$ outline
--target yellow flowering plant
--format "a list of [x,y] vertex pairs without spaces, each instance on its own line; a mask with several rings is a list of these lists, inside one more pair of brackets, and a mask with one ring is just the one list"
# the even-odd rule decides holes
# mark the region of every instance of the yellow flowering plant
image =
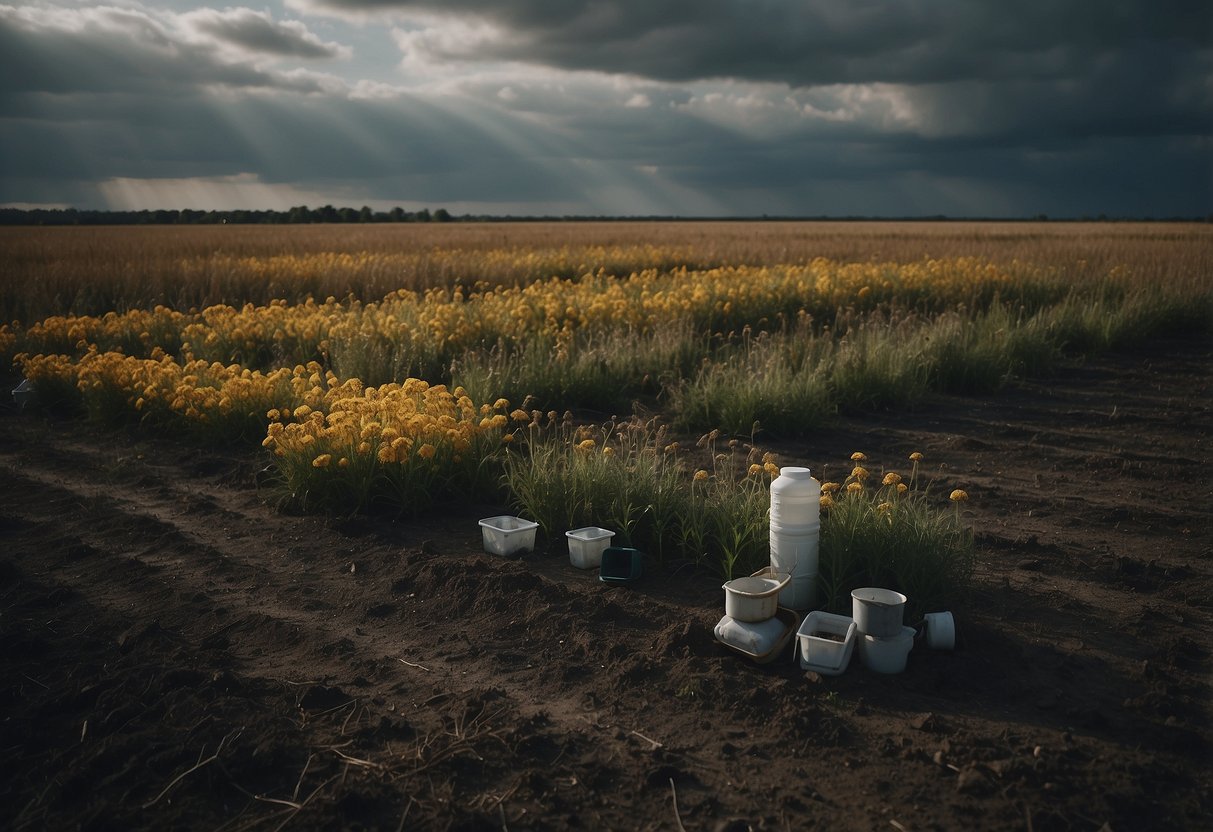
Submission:
[[[914,466],[909,485],[901,472],[885,471],[876,487],[865,487],[872,474],[857,465],[843,481],[823,483],[821,502],[822,519],[818,574],[821,608],[845,614],[850,611],[850,591],[857,586],[872,585],[896,589],[908,595],[912,615],[950,605],[963,595],[971,579],[975,561],[972,532],[961,524],[958,511],[951,511],[930,493],[930,487],[917,487],[917,466],[923,457],[916,452],[910,459]],[[957,489],[949,496],[953,506],[958,506],[964,492]]]
[[[492,491],[497,480],[484,464],[503,449],[509,402],[478,405],[460,390],[409,378],[402,383],[363,388],[357,381],[332,386],[325,390],[313,410],[308,404],[294,410],[289,421],[271,421],[263,443],[272,455],[287,500],[302,507],[351,511],[384,509],[397,513],[415,513],[445,499]],[[334,458],[345,463],[332,465]]]

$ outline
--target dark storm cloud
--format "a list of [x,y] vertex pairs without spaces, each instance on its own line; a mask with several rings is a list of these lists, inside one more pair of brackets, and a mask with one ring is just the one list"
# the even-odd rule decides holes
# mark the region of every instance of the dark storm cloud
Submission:
[[[1193,4],[1108,4],[1076,10],[1027,0],[1012,8],[951,0],[896,3],[653,2],[329,2],[330,6],[405,10],[392,33],[367,27],[379,40],[347,32],[365,67],[396,65],[390,39],[411,59],[403,71],[408,93],[379,79],[363,82],[288,67],[301,61],[346,56],[346,48],[319,40],[308,28],[247,10],[167,12],[146,7],[0,7],[0,201],[104,205],[106,184],[199,180],[262,184],[291,193],[330,194],[333,204],[398,201],[447,206],[511,204],[514,213],[896,215],[1200,215],[1212,212],[1213,67],[1207,25],[1197,25]],[[316,7],[318,0],[290,0],[296,12]]]
[[19,9],[0,7],[0,93],[120,93],[175,94],[207,85],[241,89],[275,89],[303,93],[318,93],[336,86],[330,77],[299,70],[286,71],[264,68],[252,62],[223,55],[212,40],[196,41],[140,9],[96,8],[82,10],[72,15],[35,8]]
[[794,86],[871,82],[916,83],[966,79],[1063,78],[1082,73],[1090,63],[1116,56],[1126,43],[1152,41],[1185,51],[1210,46],[1210,15],[1206,0],[1109,0],[1095,4],[1070,0],[1019,0],[1013,3],[972,0],[800,0],[397,0],[287,0],[291,8],[351,13],[396,12],[479,19],[499,28],[500,36],[464,45],[449,40],[431,45],[437,57],[457,59],[510,59],[569,69],[588,69],[672,81],[720,78],[781,82]]
[[275,21],[266,13],[243,8],[221,10],[213,9],[199,9],[182,15],[182,20],[199,32],[255,53],[310,59],[328,59],[348,56],[351,50],[335,43],[324,43],[315,35],[308,31],[305,25],[297,21]]
[[[293,8],[421,15],[400,46],[433,62],[509,60],[567,70],[592,70],[673,84],[719,79],[784,85],[794,91],[841,85],[885,84],[900,87],[917,112],[914,131],[927,136],[984,135],[998,142],[1094,135],[1209,135],[1213,100],[1213,16],[1206,0],[1110,0],[1096,4],[1071,0],[1029,0],[985,2],[978,0],[802,0],[671,0],[383,0],[287,0]],[[455,38],[441,31],[443,20],[486,24]]]

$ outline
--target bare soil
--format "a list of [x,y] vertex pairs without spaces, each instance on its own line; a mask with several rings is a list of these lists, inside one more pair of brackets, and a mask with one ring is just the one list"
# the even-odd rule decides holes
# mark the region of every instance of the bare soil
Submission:
[[835,465],[857,448],[891,467],[922,450],[940,489],[964,487],[981,554],[975,590],[955,605],[959,644],[952,653],[915,646],[904,674],[882,677],[855,663],[840,677],[805,675],[788,655],[762,667],[720,647],[711,633],[724,608],[719,581],[686,567],[653,567],[633,586],[608,586],[569,565],[563,540],[541,541],[536,553],[512,561],[483,554],[476,520],[504,507],[464,505],[422,520],[330,519],[282,514],[256,484],[263,459],[249,452],[211,451],[4,410],[0,424],[0,827],[11,829],[921,829],[1135,830],[1205,828],[1213,812],[1210,670],[1213,657],[1213,396],[1209,342],[1174,340],[1072,366],[984,399],[935,397],[914,412],[861,417],[804,441],[776,445],[784,464]]

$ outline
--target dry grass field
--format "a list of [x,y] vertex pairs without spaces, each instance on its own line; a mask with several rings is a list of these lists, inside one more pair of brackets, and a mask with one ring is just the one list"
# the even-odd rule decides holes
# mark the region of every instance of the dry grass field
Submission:
[[161,303],[183,309],[217,304],[265,303],[272,299],[355,295],[371,301],[399,288],[420,289],[463,281],[524,282],[548,277],[558,269],[567,277],[602,267],[621,275],[662,262],[693,267],[806,263],[817,257],[846,262],[908,262],[929,258],[975,257],[1001,262],[1049,263],[1096,273],[1123,265],[1148,280],[1173,280],[1213,269],[1213,227],[1207,224],[892,222],[824,222],[476,223],[364,225],[0,228],[0,320],[29,320],[54,313],[94,314]]

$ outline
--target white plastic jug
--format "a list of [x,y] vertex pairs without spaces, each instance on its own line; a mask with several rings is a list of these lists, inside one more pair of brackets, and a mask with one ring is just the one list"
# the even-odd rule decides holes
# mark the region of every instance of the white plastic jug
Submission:
[[820,531],[820,483],[812,477],[809,468],[785,466],[771,486],[770,523],[770,546],[771,564],[776,570],[791,574],[792,580],[779,596],[779,605],[796,610],[808,609],[812,605],[818,571]]
[[810,469],[802,467],[785,467],[780,469],[780,476],[773,481],[770,488],[770,522],[788,530],[793,530],[803,527],[815,526],[819,523],[821,490],[820,483],[811,476]]

